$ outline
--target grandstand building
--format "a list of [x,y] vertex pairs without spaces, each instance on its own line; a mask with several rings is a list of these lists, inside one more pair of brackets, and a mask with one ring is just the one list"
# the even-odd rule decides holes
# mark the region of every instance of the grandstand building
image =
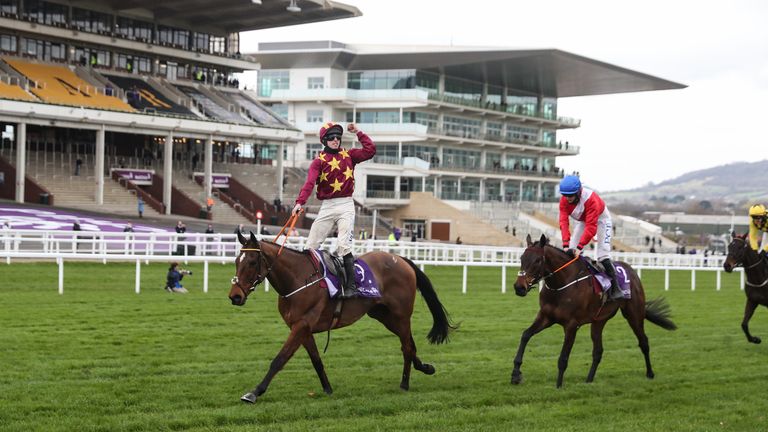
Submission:
[[[137,196],[144,198],[147,213],[174,214],[208,218],[220,222],[249,222],[257,210],[278,211],[265,201],[280,195],[283,153],[304,139],[302,133],[258,102],[253,93],[241,90],[235,73],[259,68],[258,59],[241,53],[238,32],[358,16],[360,12],[352,6],[325,0],[304,0],[299,4],[278,0],[221,0],[214,3],[202,0],[126,0],[82,1],[0,0],[0,194],[0,198],[88,209],[137,214]],[[211,212],[202,205],[213,195],[216,201]],[[271,168],[278,176],[257,170],[262,165]],[[269,191],[266,198],[255,191]],[[231,169],[235,162],[243,169]]]
[[558,109],[558,98],[568,97],[682,88],[680,84],[558,50],[521,50],[455,47],[354,45],[331,41],[261,43],[255,55],[261,64],[258,76],[258,98],[306,134],[306,141],[295,148],[295,162],[306,167],[321,148],[317,134],[321,125],[327,121],[356,122],[377,142],[377,154],[372,162],[360,165],[356,174],[356,200],[371,208],[388,209],[398,225],[410,225],[390,210],[413,204],[410,199],[412,193],[427,193],[458,208],[469,209],[469,203],[518,202],[551,202],[557,199],[556,187],[563,174],[556,162],[558,157],[578,154],[579,146],[558,139],[557,130],[579,127],[580,120],[562,116]]

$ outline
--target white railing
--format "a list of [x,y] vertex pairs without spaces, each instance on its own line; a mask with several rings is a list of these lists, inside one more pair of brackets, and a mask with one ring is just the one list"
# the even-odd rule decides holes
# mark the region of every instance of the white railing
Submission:
[[[131,233],[113,232],[20,230],[0,230],[0,258],[11,264],[13,260],[38,259],[55,259],[59,266],[59,292],[63,294],[63,263],[68,260],[95,260],[104,262],[136,262],[136,293],[140,291],[140,263],[178,261],[204,263],[204,291],[207,292],[209,263],[233,263],[240,247],[235,234],[218,234],[137,232]],[[501,292],[506,292],[506,269],[518,267],[524,248],[465,245],[441,243],[377,240],[355,240],[352,252],[358,256],[370,251],[387,251],[410,259],[420,266],[463,266],[462,292],[467,293],[467,277],[468,267],[500,267],[502,271],[501,282]],[[696,290],[696,271],[716,271],[716,289],[720,291],[724,256],[715,256],[618,252],[613,254],[613,260],[628,262],[641,274],[644,269],[665,271],[665,290],[669,290],[669,277],[672,270],[691,271],[691,289]],[[295,249],[303,250],[306,239],[302,237],[288,237],[286,245]],[[327,240],[321,247],[327,250],[335,250],[335,240]],[[744,286],[744,273],[739,268],[740,286]],[[267,240],[273,240],[275,236],[258,236]]]

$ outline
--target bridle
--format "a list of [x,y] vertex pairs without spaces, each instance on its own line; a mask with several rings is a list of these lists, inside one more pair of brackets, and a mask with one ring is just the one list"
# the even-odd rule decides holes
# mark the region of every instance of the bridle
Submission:
[[[267,271],[262,275],[257,272],[256,278],[252,284],[248,288],[244,288],[241,284],[237,275],[233,276],[231,280],[232,284],[237,286],[244,294],[249,294],[253,292],[258,285],[264,281],[271,272],[274,267],[274,261],[273,264],[267,268]],[[262,250],[259,248],[241,248],[240,251],[243,252],[258,252],[259,270],[262,268],[261,263],[263,261],[268,263],[265,257],[263,257]]]
[[[576,261],[580,257],[575,257],[553,271],[548,274],[544,276],[539,275],[529,280],[526,276],[527,272],[521,269],[522,270],[518,272],[518,276],[526,278],[526,292],[528,292],[537,284],[542,280],[545,280],[554,275],[560,271],[564,269]],[[564,289],[589,277],[590,275],[588,274],[585,276],[577,279],[559,288],[554,288],[548,287],[545,283],[545,287],[550,290],[559,291]],[[542,259],[544,256],[542,253]]]

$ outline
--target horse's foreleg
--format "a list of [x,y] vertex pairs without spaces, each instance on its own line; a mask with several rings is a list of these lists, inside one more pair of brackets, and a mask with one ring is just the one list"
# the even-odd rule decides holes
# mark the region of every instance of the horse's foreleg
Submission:
[[514,367],[512,372],[511,381],[512,384],[520,384],[522,381],[522,374],[520,370],[522,363],[525,349],[531,337],[552,325],[552,323],[548,318],[538,314],[532,325],[530,327],[523,331],[517,353],[514,359]]
[[607,321],[596,321],[591,324],[591,336],[593,344],[592,359],[592,364],[586,380],[586,382],[593,382],[595,374],[602,357],[603,352],[602,333],[605,325]]
[[569,324],[565,329],[565,335],[563,344],[558,361],[558,367],[557,388],[561,388],[565,371],[567,369],[570,353],[573,346],[578,328],[578,326],[574,324]]
[[757,344],[761,343],[761,339],[758,337],[750,335],[748,324],[755,310],[758,305],[758,303],[748,299],[745,308],[744,317],[741,325],[742,329],[746,336],[749,342]]
[[324,391],[326,394],[331,395],[333,391],[326,374],[324,368],[314,337],[311,334],[304,342],[303,344],[310,358],[314,368],[319,378]]
[[307,337],[312,337],[307,323],[302,321],[295,324],[291,328],[291,332],[287,340],[277,355],[271,363],[269,370],[263,379],[253,391],[242,396],[241,400],[245,402],[254,403],[258,397],[265,393],[271,381],[274,377],[284,366],[297,350],[300,345],[302,345]]

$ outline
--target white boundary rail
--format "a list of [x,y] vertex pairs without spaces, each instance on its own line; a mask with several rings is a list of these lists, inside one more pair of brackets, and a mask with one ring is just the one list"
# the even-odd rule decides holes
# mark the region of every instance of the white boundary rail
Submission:
[[[58,291],[63,295],[63,270],[65,261],[95,260],[104,262],[136,262],[136,293],[140,292],[141,263],[178,261],[204,263],[203,291],[208,292],[208,269],[210,263],[228,264],[233,263],[240,246],[234,234],[118,233],[79,231],[1,230],[0,235],[0,259],[4,258],[9,265],[14,260],[55,260],[58,266]],[[391,242],[387,240],[354,241],[354,253],[358,255],[375,250],[387,251],[411,259],[423,269],[425,265],[462,267],[462,292],[467,293],[468,267],[501,267],[501,292],[506,293],[507,268],[517,268],[524,248],[460,245],[441,243],[411,242]],[[716,272],[716,290],[720,291],[724,256],[714,256],[613,252],[613,259],[631,264],[641,276],[643,270],[665,270],[664,290],[669,290],[670,270],[691,271],[691,290],[696,290],[696,273],[702,271]],[[302,237],[290,237],[287,246],[301,250],[306,239]],[[742,269],[737,269],[740,275],[739,286],[743,289],[745,276]],[[326,249],[333,250],[333,241],[329,240],[322,246]],[[273,240],[274,236],[259,236],[267,240]],[[265,284],[265,290],[269,289],[268,280]]]

